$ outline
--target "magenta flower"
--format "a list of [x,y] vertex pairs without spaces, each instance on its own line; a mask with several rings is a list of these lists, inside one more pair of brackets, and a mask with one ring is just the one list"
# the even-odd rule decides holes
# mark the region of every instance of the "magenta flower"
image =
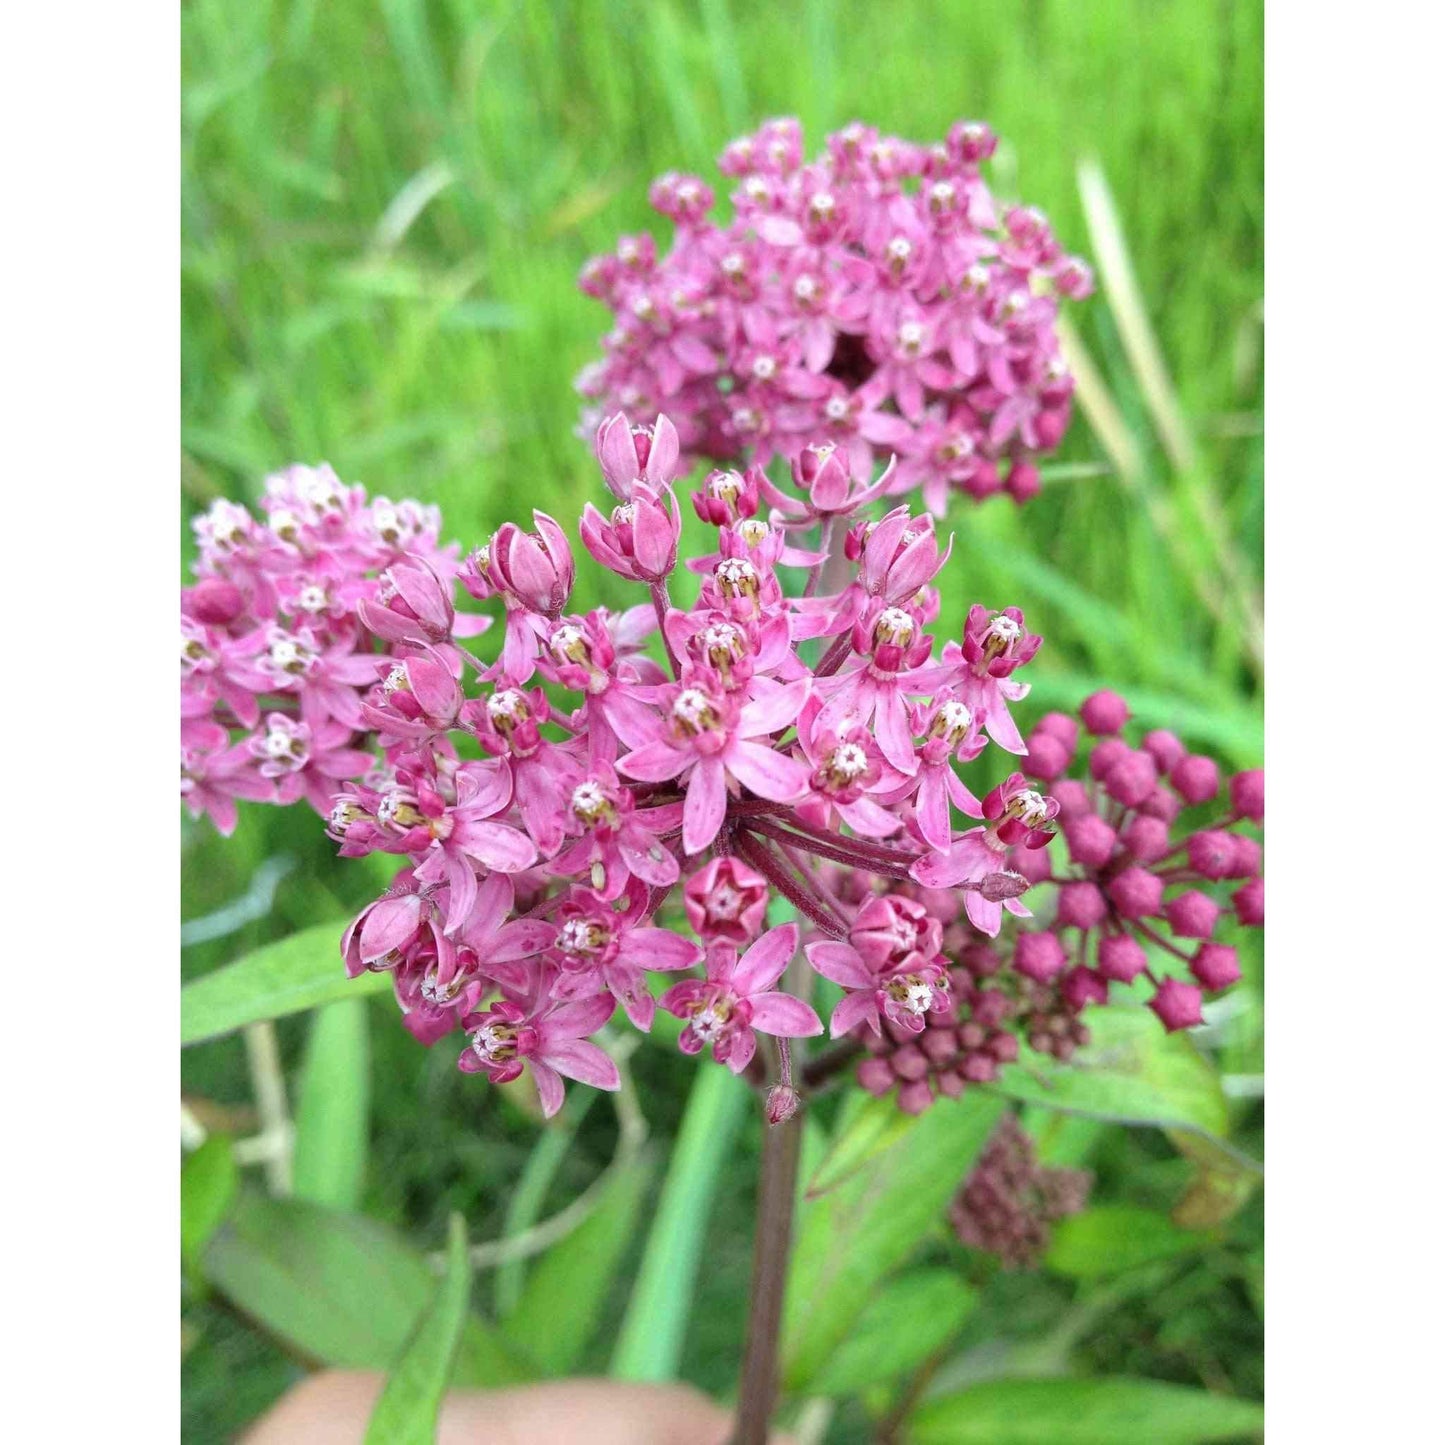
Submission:
[[718,941],[708,948],[706,979],[678,982],[661,997],[661,1006],[687,1022],[679,1040],[682,1051],[693,1054],[710,1045],[714,1058],[737,1074],[744,1070],[756,1051],[756,1030],[785,1038],[820,1034],[823,1027],[815,1012],[799,999],[774,989],[798,947],[799,932],[797,924],[788,924],[765,933],[739,957],[735,945]]
[[459,1059],[459,1068],[468,1073],[484,1072],[496,1084],[520,1077],[524,1064],[529,1067],[537,1087],[544,1117],[553,1117],[564,1103],[564,1076],[612,1092],[622,1087],[616,1065],[603,1049],[588,1039],[612,1014],[616,1005],[610,996],[602,995],[579,1002],[558,1004],[533,1012],[517,1002],[501,1001],[484,1012],[470,1014],[465,1021],[470,1043]]
[[762,740],[789,727],[797,718],[808,696],[808,681],[758,690],[742,702],[700,677],[689,685],[674,685],[661,690],[665,716],[656,722],[654,740],[619,759],[620,772],[648,783],[686,779],[682,840],[686,854],[698,854],[712,842],[722,825],[730,786],[746,788],[761,798],[783,803],[799,798],[807,789],[808,772],[801,763]]

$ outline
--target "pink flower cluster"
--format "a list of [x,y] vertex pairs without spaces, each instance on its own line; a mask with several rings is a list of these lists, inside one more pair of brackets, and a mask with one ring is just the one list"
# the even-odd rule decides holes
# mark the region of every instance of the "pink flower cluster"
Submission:
[[1134,748],[1121,735],[1130,717],[1125,701],[1113,693],[1099,692],[1084,700],[1078,717],[1047,713],[1029,736],[1021,773],[1004,787],[1024,785],[1029,775],[1050,790],[1046,808],[1060,827],[1067,862],[1054,850],[1014,849],[1010,865],[1030,886],[1040,921],[1000,935],[997,927],[977,927],[982,897],[952,893],[956,857],[977,846],[965,833],[947,855],[934,852],[913,866],[913,884],[854,879],[853,890],[865,889],[860,916],[883,901],[911,912],[939,943],[937,965],[949,982],[937,1005],[916,1021],[889,1014],[880,1029],[854,1029],[868,1056],[858,1066],[858,1082],[878,1096],[894,1091],[903,1110],[920,1113],[939,1096],[956,1097],[971,1084],[988,1083],[1020,1055],[1020,1043],[1065,1062],[1089,1040],[1085,1009],[1110,1002],[1110,984],[1142,987],[1162,1025],[1171,1032],[1200,1024],[1204,995],[1224,991],[1241,978],[1237,949],[1215,936],[1230,917],[1242,928],[1263,925],[1262,848],[1256,833],[1264,817],[1264,779],[1259,769],[1237,773],[1226,783],[1210,757],[1190,753],[1172,732],[1152,730]]
[[[397,659],[452,634],[450,580],[456,569],[454,553],[438,547],[439,512],[411,501],[368,500],[361,488],[344,486],[329,467],[294,466],[266,480],[261,519],[231,501],[219,500],[196,522],[198,581],[181,593],[181,795],[193,816],[208,815],[224,834],[236,826],[236,799],[286,804],[304,799],[325,816],[340,780],[362,777],[374,764],[364,704],[369,691],[392,663],[374,650],[373,631],[382,636]],[[491,621],[477,618],[475,631]]]
[[822,157],[808,164],[798,121],[780,118],[726,147],[719,169],[735,183],[731,223],[710,219],[714,191],[697,176],[666,174],[651,187],[650,202],[675,225],[675,239],[664,256],[648,234],[623,237],[614,253],[588,262],[579,284],[613,311],[616,323],[603,340],[605,358],[582,373],[577,387],[593,403],[584,424],[617,409],[645,415],[663,409],[676,421],[685,457],[765,464],[777,453],[793,461],[807,444],[826,439],[846,453],[853,476],[868,480],[876,460],[897,454],[888,494],[920,492],[929,511],[942,516],[951,489],[980,500],[1003,489],[1022,503],[1039,490],[1038,456],[1056,448],[1070,420],[1072,384],[1055,331],[1058,297],[1083,298],[1093,286],[1087,265],[1062,251],[1039,210],[997,204],[979,170],[997,146],[987,125],[961,122],[936,146],[915,145],[855,122],[829,137]]
[[[1057,806],[1014,774],[979,801],[958,773],[992,741],[1019,754],[1025,746],[1008,709],[1026,691],[1015,675],[1040,645],[1017,610],[970,612],[961,636],[938,645],[927,629],[940,605],[932,581],[948,557],[931,524],[902,504],[874,520],[863,512],[880,490],[852,476],[845,453],[829,445],[806,449],[770,518],[758,517],[756,479],[715,472],[692,501],[715,525],[713,550],[680,563],[679,439],[668,418],[638,427],[619,414],[599,428],[596,451],[615,505],[583,512],[580,540],[598,562],[645,589],[647,600],[625,613],[570,610],[575,565],[566,533],[541,512],[528,530],[510,522],[458,566],[437,550],[435,520],[411,511],[416,555],[403,558],[394,529],[376,537],[376,515],[402,512],[334,485],[329,473],[290,474],[271,489],[269,527],[231,510],[203,522],[202,580],[185,595],[186,624],[200,646],[182,685],[186,728],[257,725],[264,677],[291,725],[334,737],[343,756],[312,790],[345,857],[389,852],[400,864],[394,884],[351,923],[341,944],[348,971],[388,970],[408,1028],[426,1044],[462,1030],[461,1068],[505,1082],[529,1067],[548,1114],[560,1106],[564,1077],[615,1088],[617,1071],[594,1037],[619,1005],[635,1027],[649,1029],[658,1004],[683,1021],[681,1048],[748,1070],[762,1033],[784,1041],[824,1029],[806,995],[817,974],[842,986],[834,1032],[900,1019],[912,1026],[945,1000],[938,928],[905,898],[850,906],[826,881],[840,869],[907,883],[919,869],[941,869],[977,929],[997,933],[1004,910],[1027,917],[1017,856],[1047,844]],[[457,643],[486,621],[454,611],[452,574],[473,598],[500,602],[505,618],[499,656],[485,664]],[[295,525],[275,516],[321,478],[333,490]],[[292,599],[313,589],[333,600],[303,625]],[[797,918],[769,926],[769,902],[781,897]],[[974,821],[956,831],[953,809]]]
[[1039,1264],[1051,1241],[1053,1223],[1084,1210],[1092,1185],[1092,1175],[1086,1171],[1040,1166],[1033,1141],[1012,1112],[1005,1114],[951,1204],[948,1218],[961,1244],[996,1256],[1005,1269],[1029,1269]]

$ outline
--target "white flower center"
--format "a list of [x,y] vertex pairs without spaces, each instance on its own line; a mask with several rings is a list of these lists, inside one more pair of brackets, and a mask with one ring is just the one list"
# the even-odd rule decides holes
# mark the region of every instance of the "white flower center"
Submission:
[[905,263],[910,257],[913,250],[911,242],[906,237],[898,236],[889,241],[886,248],[889,259],[896,263]]
[[868,765],[867,756],[863,748],[855,743],[842,743],[833,751],[830,761],[830,770],[849,779],[855,778],[866,772]]
[[303,610],[315,614],[326,610],[329,600],[325,588],[317,585],[309,585],[302,588],[297,597],[298,606]]
[[759,519],[753,518],[742,521],[737,527],[738,535],[751,547],[756,547],[769,535],[770,529],[767,524]]
[[830,397],[824,407],[826,417],[832,421],[842,421],[847,417],[849,408],[847,399],[840,396]]
[[525,714],[526,705],[521,693],[514,689],[507,689],[494,694],[487,702],[488,715],[494,722],[499,720],[516,721]]
[[752,372],[755,379],[762,381],[771,381],[777,373],[777,363],[774,357],[766,355],[755,358],[752,364]]
[[696,1036],[705,1043],[715,1042],[726,1030],[729,1015],[716,1004],[709,1004],[692,1016],[691,1027]]
[[988,630],[990,635],[1007,645],[1011,644],[1021,636],[1022,630],[1018,622],[1004,615],[1000,615],[992,619]]

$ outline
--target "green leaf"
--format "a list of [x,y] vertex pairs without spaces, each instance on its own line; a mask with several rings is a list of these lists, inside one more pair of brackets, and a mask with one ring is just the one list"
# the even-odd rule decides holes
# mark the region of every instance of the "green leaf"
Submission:
[[594,1331],[618,1266],[636,1231],[636,1224],[652,1169],[648,1161],[638,1159],[614,1166],[596,1205],[585,1221],[542,1255],[532,1269],[518,1305],[506,1321],[502,1332],[538,1363],[548,1375],[563,1375],[572,1370]]
[[237,1194],[239,1177],[230,1137],[214,1133],[183,1162],[181,1174],[181,1251],[183,1260],[189,1265],[195,1264],[206,1244],[225,1219]]
[[923,1404],[912,1418],[906,1438],[910,1445],[1192,1445],[1257,1436],[1263,1427],[1263,1408],[1258,1403],[1153,1381],[1117,1378],[1109,1379],[994,1380]]
[[850,1092],[844,1103],[842,1116],[820,1164],[807,1180],[806,1197],[812,1199],[825,1194],[862,1168],[873,1158],[899,1140],[910,1129],[911,1117],[902,1112],[891,1097],[876,1098],[859,1090]]
[[1227,1102],[1216,1071],[1184,1033],[1166,1034],[1150,1011],[1142,1008],[1117,1007],[1093,1012],[1089,1018],[1091,1042],[1067,1064],[1027,1051],[1021,1061],[1002,1070],[997,1090],[1013,1098],[1059,1110],[1122,1123],[1182,1129],[1220,1141],[1228,1128]]
[[933,1269],[903,1275],[889,1282],[864,1309],[853,1330],[832,1355],[809,1387],[820,1395],[853,1395],[914,1370],[949,1341],[977,1303],[977,1294],[951,1270]]
[[345,998],[317,1010],[312,1020],[298,1098],[293,1165],[293,1193],[299,1198],[341,1210],[356,1210],[360,1204],[368,1150],[370,1073],[367,1000],[363,998]]
[[237,961],[184,985],[181,996],[181,1044],[188,1045],[232,1032],[252,1023],[304,1011],[344,998],[352,998],[389,989],[392,981],[386,973],[367,973],[349,980],[337,950],[345,920],[337,920],[312,926],[256,950]]
[[1045,1264],[1057,1272],[1083,1279],[1106,1276],[1199,1249],[1208,1242],[1206,1237],[1177,1227],[1167,1216],[1136,1206],[1121,1204],[1096,1206],[1055,1225]]
[[731,1155],[736,1130],[752,1097],[750,1088],[726,1069],[704,1061],[698,1070],[674,1147],[639,1271],[619,1331],[609,1371],[616,1378],[643,1381],[662,1381],[676,1378],[712,1197],[723,1161]]
[[[435,1290],[436,1277],[422,1256],[381,1223],[298,1200],[277,1200],[243,1192],[226,1224],[214,1235],[202,1258],[207,1279],[239,1308],[309,1360],[344,1368],[386,1370],[396,1359]],[[496,1385],[524,1380],[529,1372],[495,1331],[474,1315],[467,1320],[455,1364],[453,1384]]]
[[1001,1099],[971,1090],[958,1101],[941,1100],[921,1116],[914,1117],[896,1141],[860,1171],[824,1195],[806,1202],[800,1212],[783,1327],[783,1379],[788,1389],[806,1389],[849,1334],[883,1279],[899,1267],[923,1238],[940,1223],[947,1201],[967,1173],[1004,1109]]
[[449,1218],[446,1274],[389,1376],[369,1420],[365,1445],[433,1445],[439,1413],[468,1317],[471,1271],[464,1220],[455,1212]]

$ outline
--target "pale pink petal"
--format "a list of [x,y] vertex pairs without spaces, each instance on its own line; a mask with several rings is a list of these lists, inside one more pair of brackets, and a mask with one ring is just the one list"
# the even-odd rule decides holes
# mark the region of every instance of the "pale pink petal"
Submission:
[[683,821],[683,843],[686,854],[696,854],[711,844],[722,824],[726,809],[726,788],[724,767],[719,757],[700,759],[688,782]]
[[739,714],[738,733],[740,737],[753,737],[778,731],[794,722],[807,701],[812,681],[806,677],[797,681],[761,694],[744,705]]
[[546,1064],[562,1075],[601,1089],[614,1091],[620,1089],[620,1077],[615,1063],[601,1047],[585,1039],[572,1039],[549,1044],[543,1056]]
[[[552,1118],[560,1109],[565,1099],[565,1090],[560,1075],[546,1063],[533,1056],[529,1061],[537,1088],[544,1118]],[[467,1056],[463,1055],[463,1067]]]
[[776,1036],[789,1037],[811,1036],[823,1033],[823,1025],[815,1011],[800,1000],[785,992],[769,992],[750,996],[753,1010],[751,1022],[753,1028]]
[[740,738],[734,740],[725,753],[728,771],[741,783],[760,797],[777,802],[792,801],[802,796],[808,789],[809,771],[803,763],[760,743]]
[[861,1023],[868,1022],[875,1033],[881,1032],[877,1010],[875,993],[871,990],[860,989],[845,996],[834,1009],[830,1022],[830,1035],[835,1038],[845,1035]]
[[827,941],[807,945],[804,951],[812,967],[822,976],[846,988],[865,989],[873,987],[875,982],[873,975],[855,949],[847,943]]
[[797,951],[799,939],[799,926],[794,922],[767,931],[742,955],[732,973],[733,986],[740,996],[747,996],[770,987],[780,978],[788,963]]
[[619,759],[617,767],[620,772],[642,781],[657,782],[669,780],[681,773],[691,760],[691,754],[675,748],[660,740],[645,745]]

